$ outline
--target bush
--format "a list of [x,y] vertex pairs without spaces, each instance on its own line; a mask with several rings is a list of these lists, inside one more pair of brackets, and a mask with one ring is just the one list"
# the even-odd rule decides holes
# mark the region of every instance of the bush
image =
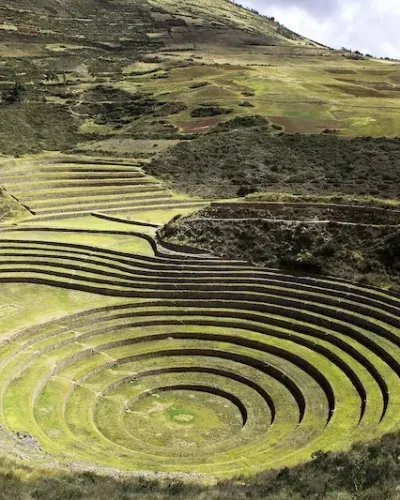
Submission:
[[[150,173],[172,182],[177,188],[190,194],[219,197],[235,197],[241,185],[257,185],[263,191],[282,191],[300,194],[331,194],[337,192],[345,194],[370,194],[374,192],[378,196],[395,199],[400,196],[400,139],[343,138],[334,134],[294,135],[271,133],[271,126],[263,126],[257,117],[242,117],[239,124],[239,118],[220,124],[210,133],[202,135],[190,143],[180,144],[162,153],[147,168]],[[191,116],[209,116],[223,112],[223,108],[211,107],[194,110]]]
[[3,99],[6,104],[14,104],[22,101],[22,94],[25,89],[24,86],[17,82],[16,82],[13,87],[7,90],[5,95]]
[[197,108],[191,112],[191,117],[206,117],[217,116],[226,114],[230,114],[233,110],[228,108],[224,108],[219,106],[210,106],[208,107]]

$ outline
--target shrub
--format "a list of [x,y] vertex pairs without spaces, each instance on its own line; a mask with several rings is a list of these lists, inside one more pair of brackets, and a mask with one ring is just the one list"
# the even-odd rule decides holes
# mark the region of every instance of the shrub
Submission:
[[233,110],[229,108],[225,108],[218,106],[208,106],[210,107],[206,107],[198,108],[192,111],[191,114],[192,117],[208,117],[222,115],[231,113]]

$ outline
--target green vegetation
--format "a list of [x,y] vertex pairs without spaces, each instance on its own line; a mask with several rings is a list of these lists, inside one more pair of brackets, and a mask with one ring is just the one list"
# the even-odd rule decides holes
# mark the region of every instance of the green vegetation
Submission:
[[96,0],[18,0],[3,0],[0,15],[0,273],[0,499],[171,498],[359,499],[398,498],[400,335],[399,64],[325,47],[295,34],[274,20],[223,0],[128,0],[100,2]]
[[[347,135],[400,136],[398,110],[400,67],[397,62],[380,61],[343,51],[334,51],[291,32],[275,21],[222,0],[202,0],[198,5],[188,1],[135,1],[99,3],[91,0],[46,3],[34,0],[20,3],[17,11],[13,1],[4,1],[0,7],[3,21],[0,31],[0,94],[0,149],[10,154],[21,154],[43,150],[62,150],[74,148],[80,151],[92,151],[97,142],[113,139],[161,140],[165,139],[186,140],[203,133],[225,120],[228,111],[233,118],[256,114],[268,119],[287,133],[320,133],[324,131]],[[143,157],[152,158],[148,151],[142,151]]]
[[165,188],[160,182],[144,173],[137,162],[79,156],[71,156],[44,155],[37,158],[24,158],[5,161],[0,167],[0,173],[3,184],[16,199],[30,210],[31,214],[38,216],[35,220],[64,218],[68,217],[89,215],[96,211],[108,213],[130,213],[144,211],[204,206],[204,201],[178,197]]
[[[303,463],[316,452],[347,449],[349,445],[398,428],[396,384],[400,373],[397,363],[400,302],[397,296],[381,290],[334,279],[298,276],[267,269],[258,269],[239,261],[211,258],[184,247],[158,245],[149,232],[130,231],[130,221],[125,221],[126,229],[51,227],[36,227],[30,223],[3,230],[0,239],[0,282],[5,283],[31,283],[90,294],[83,309],[29,327],[9,330],[11,324],[5,323],[5,335],[0,352],[1,408],[0,422],[9,442],[24,436],[14,453],[33,458],[43,467],[49,462],[85,468],[85,464],[116,469],[192,473],[212,477],[232,477]],[[120,298],[115,304],[99,306],[95,297]],[[110,227],[112,219],[103,222]]]
[[400,206],[393,201],[343,196],[318,197],[265,193],[258,195],[249,195],[246,201],[233,203],[215,203],[210,207],[183,218],[176,218],[162,229],[162,237],[174,243],[198,246],[219,255],[242,259],[260,265],[345,278],[353,281],[400,290],[400,263],[399,259],[400,225]]
[[250,479],[242,478],[220,482],[211,486],[202,485],[199,481],[187,481],[183,478],[160,479],[144,477],[132,478],[127,477],[115,478],[100,476],[90,472],[67,474],[56,476],[43,472],[27,479],[23,476],[32,476],[32,470],[4,460],[1,463],[0,481],[3,487],[0,493],[0,499],[53,500],[65,498],[102,500],[106,497],[112,500],[144,500],[185,499],[189,498],[219,500],[241,499],[290,500],[314,499],[341,500],[372,500],[384,498],[394,500],[399,499],[398,488],[399,477],[398,460],[400,449],[398,434],[391,434],[375,442],[359,445],[347,453],[333,454],[317,454],[310,463],[296,468],[260,474]]
[[17,103],[11,107],[9,106],[0,106],[0,151],[5,154],[10,155],[22,153],[32,153],[39,152],[43,150],[60,150],[67,149],[76,144],[76,135],[78,131],[78,124],[75,119],[71,116],[63,106],[57,105],[47,106],[41,103]]
[[299,194],[354,194],[396,198],[400,195],[399,163],[400,139],[384,139],[360,138],[348,139],[327,135],[273,135],[269,126],[259,127],[255,126],[224,132],[205,135],[191,142],[180,144],[163,152],[146,168],[151,174],[164,178],[173,186],[191,194],[201,195],[209,197],[234,197],[262,191],[281,191]]

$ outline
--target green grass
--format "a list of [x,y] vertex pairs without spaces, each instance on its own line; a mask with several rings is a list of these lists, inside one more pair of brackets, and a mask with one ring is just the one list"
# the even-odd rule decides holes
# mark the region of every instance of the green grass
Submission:
[[[171,486],[142,480],[111,492],[104,486],[101,496],[125,498],[167,497],[248,498],[323,498],[330,487],[328,478],[313,477],[313,467],[331,460],[332,471],[342,470],[342,498],[358,496],[368,479],[350,451],[348,460],[320,454],[348,450],[351,446],[399,429],[399,395],[400,301],[397,294],[365,285],[366,275],[375,274],[374,284],[389,286],[398,274],[398,206],[399,65],[366,58],[356,60],[292,33],[278,23],[223,0],[126,2],[100,6],[92,0],[62,3],[20,0],[18,12],[5,0],[6,22],[0,32],[2,93],[20,84],[19,101],[0,105],[0,183],[6,187],[0,199],[0,405],[0,440],[3,454],[18,461],[15,466],[0,458],[0,475],[13,490],[7,498],[96,498],[99,479],[92,472],[75,478],[72,469],[122,476],[134,474],[216,482],[215,489],[171,481]],[[288,485],[292,466],[298,466],[304,487]],[[176,243],[200,246],[225,258],[206,256]],[[234,202],[217,203],[202,211],[208,199],[246,197]],[[267,487],[257,479],[248,478],[261,472],[272,481]],[[275,269],[289,263],[296,275]],[[250,260],[275,267],[267,269],[245,263]],[[50,478],[63,470],[69,479]],[[317,269],[321,276],[299,274]],[[174,221],[157,233],[156,226]],[[374,498],[390,498],[380,491]]]
[[[111,249],[145,255],[154,256],[152,248],[145,240],[137,238],[127,233],[126,236],[119,234],[115,234],[105,232],[105,234],[96,234],[88,233],[79,234],[79,244],[83,245],[87,245],[102,249]],[[42,241],[51,242],[55,242],[61,245],[64,243],[75,243],[77,240],[77,234],[72,231],[72,233],[57,232],[57,228],[51,232],[41,232],[39,227],[34,233],[30,232],[3,232],[0,237],[0,241],[5,238],[12,240],[24,240],[28,242]]]
[[[109,5],[100,10],[87,0],[80,18],[72,13],[81,9],[80,5],[68,8],[68,14],[57,4],[50,11],[35,3],[20,17],[5,4],[9,26],[16,26],[14,31],[0,30],[0,50],[6,59],[3,71],[6,92],[18,79],[24,86],[21,102],[0,107],[0,151],[15,154],[74,148],[81,152],[126,155],[149,159],[163,150],[167,141],[178,141],[194,134],[203,134],[227,117],[191,118],[192,112],[206,102],[232,109],[231,117],[257,114],[269,119],[289,133],[320,133],[327,128],[348,136],[368,135],[397,137],[400,133],[398,106],[399,63],[366,58],[357,61],[348,58],[348,54],[328,49],[292,33],[277,23],[221,0],[214,2],[204,0],[196,6],[187,2],[153,2],[153,10],[148,13],[139,2],[129,2],[117,9]],[[82,35],[82,19],[91,19]],[[110,23],[116,28],[111,31],[103,28]],[[244,101],[250,102],[253,107],[241,107]],[[47,16],[36,15],[45,11]]]
[[[273,281],[267,286],[262,279],[265,273],[243,266],[221,262],[221,280],[213,262],[192,261],[187,269],[189,279],[184,280],[185,268],[171,260],[170,265],[180,269],[179,278],[174,280],[171,270],[164,273],[167,287],[142,277],[131,282],[131,289],[148,281],[149,298],[156,299],[162,289],[170,291],[167,297],[173,299],[177,284],[185,298],[177,302],[165,301],[153,304],[128,302],[113,309],[90,311],[18,333],[14,341],[3,348],[0,369],[3,382],[1,421],[10,432],[23,430],[33,436],[45,450],[61,462],[75,460],[121,469],[194,472],[209,475],[228,476],[303,462],[318,450],[341,450],[350,444],[397,428],[397,401],[395,388],[399,374],[387,359],[397,356],[398,346],[389,338],[398,339],[397,317],[384,309],[387,300],[397,303],[397,299],[385,293],[353,286],[353,294],[345,298],[338,296],[333,303],[329,289],[335,282],[313,280],[301,290],[293,293],[290,283],[271,272],[265,274]],[[75,279],[90,280],[112,264],[96,265],[87,260],[90,272],[78,267]],[[214,269],[214,286],[209,286],[206,298],[192,287],[195,282],[208,283],[206,269]],[[303,418],[299,397],[288,382],[283,384],[278,372],[285,374],[299,387],[306,404]],[[55,270],[68,260],[68,252],[47,259]],[[367,404],[359,422],[362,395],[351,377],[356,377],[367,396]],[[377,383],[384,379],[391,395],[384,412],[382,387]],[[278,297],[296,316],[290,320],[275,304]],[[273,414],[262,390],[275,402],[274,424],[267,428]],[[247,298],[240,307],[232,300],[239,292]],[[240,405],[247,410],[240,429],[238,422]],[[43,266],[31,259],[27,274]],[[113,288],[117,293],[123,280],[113,277]],[[343,330],[349,326],[357,335],[349,338]],[[308,329],[319,324],[318,339]],[[362,297],[365,293],[375,300],[370,306]],[[381,374],[367,369],[367,358]],[[15,256],[14,270],[25,269]],[[265,311],[254,309],[256,304],[270,307]],[[224,267],[232,268],[230,276],[224,277]],[[224,403],[220,401],[231,394],[236,398]],[[334,409],[327,427],[328,408]],[[382,350],[370,349],[371,343],[380,345]],[[319,323],[329,318],[329,329]],[[75,281],[69,281],[69,288],[75,289]],[[29,250],[21,246],[21,257]],[[223,309],[213,308],[219,302]],[[171,389],[158,393],[164,387]]]
[[[202,199],[192,199],[182,194],[174,193],[155,178],[145,174],[134,160],[90,158],[83,155],[64,157],[53,154],[26,156],[19,159],[5,159],[0,166],[2,181],[12,195],[22,204],[34,215],[49,218],[68,218],[76,216],[88,216],[94,212],[111,212],[117,215],[121,210],[128,218],[130,212],[148,212],[153,210],[162,211],[176,210],[176,213],[187,213],[193,203],[193,208],[202,204]],[[183,212],[178,209],[182,205]]]
[[[26,284],[22,285],[13,283],[7,284],[2,283],[1,288],[0,297],[2,310],[4,314],[1,319],[0,334],[3,339],[7,338],[11,332],[44,322],[54,318],[59,318],[65,314],[71,314],[77,311],[81,311],[96,304],[108,304],[120,302],[120,299],[106,298],[102,298],[98,296],[72,290],[55,289],[40,285]],[[8,314],[4,313],[8,310]]]

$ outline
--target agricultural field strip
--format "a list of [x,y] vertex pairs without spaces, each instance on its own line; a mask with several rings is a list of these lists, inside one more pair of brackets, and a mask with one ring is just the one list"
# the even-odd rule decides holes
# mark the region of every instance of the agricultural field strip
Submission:
[[84,186],[73,188],[58,188],[54,194],[54,190],[37,191],[33,189],[32,193],[25,192],[23,196],[19,196],[19,201],[26,203],[29,202],[42,202],[44,203],[48,201],[54,203],[55,197],[56,197],[60,200],[64,198],[79,198],[83,196],[87,198],[96,197],[106,197],[145,193],[155,192],[159,192],[163,191],[163,187],[157,184],[153,185],[139,184],[125,187],[115,186],[110,186],[100,187],[97,189],[89,190]]
[[[59,253],[67,255],[74,254],[81,254],[83,258],[96,256],[108,260],[108,264],[118,262],[124,264],[138,266],[140,262],[146,262],[147,266],[161,270],[167,270],[172,264],[176,265],[175,269],[180,270],[196,266],[199,272],[205,271],[204,266],[212,267],[213,271],[216,266],[225,271],[232,271],[235,266],[234,271],[243,270],[251,276],[260,277],[274,275],[281,281],[292,281],[296,283],[302,283],[321,284],[328,283],[330,287],[346,291],[356,290],[358,294],[370,296],[381,297],[393,304],[398,304],[400,300],[393,294],[388,294],[378,289],[369,288],[365,289],[350,282],[338,279],[319,278],[302,275],[296,275],[286,274],[277,270],[265,270],[252,267],[241,261],[235,261],[213,257],[200,262],[195,252],[185,256],[191,260],[179,260],[186,255],[182,254],[176,263],[171,263],[171,255],[164,255],[157,250],[157,254],[165,259],[150,258],[132,254],[128,252],[121,252],[103,249],[90,245],[83,245],[68,243],[58,243],[54,241],[27,240],[9,239],[2,237],[0,241],[3,245],[14,245],[14,249],[25,251],[32,249]],[[148,235],[144,236],[140,232],[125,231],[81,230],[82,233],[97,234],[128,234],[148,240],[153,247],[157,245],[156,241]],[[35,227],[24,228],[16,234],[31,233],[39,231],[47,232],[51,234],[80,232],[80,230],[63,228],[43,228],[39,226]],[[3,237],[9,232],[17,232],[13,226],[7,230],[3,229]],[[179,253],[180,247],[176,245],[176,249]]]
[[[130,206],[136,202],[143,202],[145,207],[152,202],[166,202],[172,199],[172,194],[153,178],[146,176],[140,168],[127,166],[123,164],[116,165],[109,169],[109,164],[71,163],[53,163],[49,160],[47,164],[28,164],[25,170],[23,164],[19,169],[14,167],[2,168],[1,173],[1,181],[9,191],[23,203],[27,204],[34,214],[51,214],[55,212],[76,212],[83,205],[89,209],[114,208]],[[62,192],[65,201],[60,202],[59,195],[62,188],[66,189],[77,188],[72,199]],[[125,186],[125,193],[117,193],[118,187]],[[87,193],[88,187],[100,188],[99,192],[92,189],[91,193]],[[149,188],[147,192],[145,186]]]
[[152,185],[154,184],[151,179],[129,180],[119,180],[113,179],[112,181],[100,180],[94,180],[86,181],[83,183],[79,180],[74,180],[51,182],[38,182],[34,181],[25,183],[21,186],[15,187],[11,191],[17,195],[20,193],[28,193],[39,188],[43,190],[48,187],[48,191],[57,190],[56,194],[59,190],[67,188],[72,189],[78,188],[82,189],[86,187],[97,187],[101,188],[125,186],[139,186]]
[[36,213],[41,213],[44,209],[47,213],[48,209],[53,207],[57,210],[71,209],[75,206],[79,205],[80,207],[84,206],[88,207],[95,206],[101,209],[103,203],[103,207],[112,206],[123,206],[127,203],[130,203],[134,204],[137,200],[138,204],[156,201],[165,201],[173,199],[172,195],[162,190],[152,191],[144,192],[123,194],[119,194],[88,196],[84,195],[65,200],[50,199],[34,201],[28,203],[29,208]]
[[122,196],[120,203],[106,200],[102,202],[100,196],[97,204],[95,201],[87,203],[84,198],[78,198],[74,204],[69,206],[60,206],[55,199],[54,205],[49,204],[49,206],[40,208],[32,207],[31,213],[38,216],[35,220],[38,220],[45,216],[54,219],[62,218],[64,214],[87,215],[94,211],[113,212],[136,212],[160,209],[176,208],[205,207],[208,203],[205,201],[199,201],[181,200],[169,195],[158,196],[157,193],[150,192],[148,197],[138,200],[133,197],[125,200]]
[[[171,253],[178,253],[178,258],[190,257],[199,259],[200,254],[205,261],[223,262],[224,259],[207,255],[196,249],[173,244],[164,244],[161,239],[153,236],[155,227],[152,227],[151,235],[141,231],[131,231],[132,225],[140,228],[147,224],[133,222],[126,224],[127,229],[123,230],[91,229],[86,229],[71,227],[50,227],[34,226],[28,221],[24,226],[15,227],[7,225],[1,226],[2,233],[0,239],[3,243],[12,242],[23,243],[26,245],[38,243],[43,245],[54,246],[59,249],[61,247],[66,249],[75,248],[87,250],[90,253],[99,251],[107,255],[107,250],[93,245],[81,245],[68,242],[62,242],[52,241],[50,238],[63,235],[67,237],[79,234],[87,236],[93,235],[109,237],[122,236],[131,237],[133,242],[135,238],[146,241],[152,249],[155,256],[160,257],[173,258]],[[128,252],[119,252],[111,250],[111,254],[119,255],[129,257],[133,256]],[[244,262],[228,260],[231,265],[238,264]],[[108,216],[103,214],[103,218]]]
[[[15,251],[15,255],[23,258],[25,252],[31,252],[33,258],[38,251],[38,265],[42,259],[41,253],[46,257],[51,257],[52,251],[54,259],[75,260],[88,264],[94,263],[92,259],[96,259],[98,264],[111,269],[129,273],[129,266],[135,267],[137,260],[141,258],[128,253],[111,251],[83,245],[65,244],[48,241],[44,242],[31,240],[4,239],[5,233],[3,233],[0,243],[5,250],[10,249]],[[254,269],[248,266],[244,266],[243,279],[252,280],[261,283],[265,277],[277,276],[276,280],[291,280],[294,287],[301,287],[301,283],[318,283],[318,287],[327,281],[297,276],[271,274],[275,272]],[[222,278],[230,278],[236,270],[232,270],[232,265],[239,266],[244,263],[214,258],[208,258],[205,262],[184,260],[179,267],[179,272],[184,273],[184,268],[190,265],[203,265],[208,262],[210,267],[221,266],[226,266],[225,270],[232,271]],[[122,231],[82,230],[82,233],[97,234],[125,234],[145,239],[155,248],[157,244],[151,236],[131,231]],[[351,289],[357,290],[357,287],[349,283],[343,282],[343,285],[335,285],[338,292],[340,288],[347,297]],[[53,228],[49,233],[77,232],[79,235],[79,230],[60,228]],[[164,262],[167,266],[172,264],[172,257],[157,250],[158,255],[165,258]],[[209,278],[213,276],[218,277],[218,269],[214,270],[204,277]],[[43,231],[43,228],[29,228],[29,232]],[[204,269],[198,269],[200,278],[205,271]],[[149,264],[149,268],[155,263],[160,264],[159,259]],[[119,267],[114,264],[122,263],[126,267]],[[75,254],[80,254],[80,258],[71,258]],[[196,254],[191,254],[186,257],[192,258]],[[174,260],[183,258],[175,255]],[[386,297],[378,292],[377,296]],[[358,291],[362,292],[362,288],[358,287]]]
[[[77,163],[66,164],[62,163],[53,163],[49,160],[45,166],[38,164],[30,164],[28,170],[18,177],[11,167],[2,169],[2,181],[9,192],[29,209],[33,215],[50,219],[57,218],[72,214],[84,215],[93,211],[101,210],[106,212],[135,211],[145,211],[152,208],[165,209],[169,207],[180,208],[204,206],[202,201],[180,199],[175,196],[155,179],[146,175],[141,169],[136,167],[130,168],[124,164],[120,164],[109,171],[103,166],[97,164],[92,168],[88,162],[79,167]],[[72,196],[68,196],[68,190],[74,191]]]
[[340,301],[356,299],[361,296],[364,302],[376,307],[386,304],[387,312],[391,312],[395,318],[399,313],[400,308],[394,307],[385,302],[384,296],[360,293],[357,287],[352,288],[345,285],[330,286],[330,283],[306,281],[302,283],[300,278],[293,276],[282,277],[272,272],[230,268],[228,264],[222,272],[216,266],[216,262],[211,259],[210,272],[203,264],[192,262],[177,265],[162,254],[165,260],[160,268],[160,261],[144,263],[134,257],[128,258],[121,258],[118,253],[114,258],[111,251],[109,254],[100,250],[90,253],[73,245],[69,249],[51,248],[52,244],[47,243],[12,240],[0,240],[0,255],[3,259],[1,265],[12,266],[13,261],[18,269],[27,266],[27,270],[44,267],[50,267],[56,269],[67,269],[108,276],[114,276],[123,282],[128,281],[133,288],[139,284],[135,280],[132,284],[133,278],[144,279],[143,283],[155,284],[173,281],[184,284],[189,284],[193,281],[207,285],[213,279],[224,284],[234,286],[242,286],[247,283],[257,291],[259,287],[267,286],[275,288],[284,287],[290,287],[297,291],[319,294],[330,293],[333,289]]
[[[119,215],[146,212],[153,211],[167,211],[173,209],[187,209],[203,208],[207,205],[207,201],[195,201],[174,199],[172,200],[166,200],[169,202],[154,202],[150,205],[146,204],[132,204],[132,206],[127,206],[112,208],[105,208],[102,212],[107,215],[107,214],[111,215],[115,213]],[[77,211],[67,211],[58,213],[56,208],[52,212],[35,215],[34,219],[36,222],[53,221],[58,221],[64,219],[84,217],[89,214],[94,215],[98,210],[97,208],[92,207],[85,209],[80,209]]]
[[2,182],[7,186],[26,183],[32,180],[35,182],[40,181],[54,181],[67,179],[80,180],[86,180],[96,179],[100,180],[105,179],[140,179],[146,177],[142,174],[138,173],[115,172],[117,173],[103,172],[72,172],[51,173],[46,173],[38,172],[29,177],[20,175],[19,177],[11,176],[10,177],[2,176]]

